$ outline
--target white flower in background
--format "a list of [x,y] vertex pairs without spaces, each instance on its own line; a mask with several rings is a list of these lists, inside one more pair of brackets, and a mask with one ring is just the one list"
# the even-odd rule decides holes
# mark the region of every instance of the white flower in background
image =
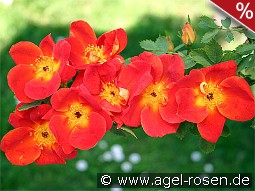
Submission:
[[111,153],[114,161],[116,162],[120,162],[124,161],[125,157],[125,155],[124,155],[122,146],[118,144],[114,144],[111,148]]
[[104,152],[104,154],[102,156],[102,161],[105,162],[109,162],[113,160],[112,157],[113,159],[111,152],[109,151],[108,151]]
[[87,170],[88,168],[88,162],[85,160],[78,160],[76,163],[76,169],[81,172],[83,172]]
[[2,3],[6,6],[11,6],[13,4],[14,0],[0,0],[0,3]]
[[140,162],[141,161],[141,157],[140,154],[136,153],[133,153],[129,155],[129,161],[134,164],[136,164]]
[[193,151],[191,154],[191,160],[194,162],[199,162],[201,160],[202,156],[202,154],[198,151]]
[[117,186],[119,185],[113,185],[113,187],[109,190],[114,191],[122,191],[122,188],[120,187]]
[[121,170],[124,172],[130,172],[131,171],[133,166],[132,165],[130,162],[123,162],[121,165]]
[[108,146],[108,143],[104,140],[100,140],[102,141],[99,141],[97,145],[98,145],[98,146],[101,150],[105,150]]
[[212,164],[210,163],[206,163],[203,168],[204,168],[204,171],[208,173],[209,173],[213,172],[214,168]]

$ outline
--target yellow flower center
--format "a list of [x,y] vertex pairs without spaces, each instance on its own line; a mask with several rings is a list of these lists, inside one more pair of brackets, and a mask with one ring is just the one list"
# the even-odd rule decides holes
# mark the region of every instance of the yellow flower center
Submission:
[[119,90],[113,83],[109,82],[102,84],[102,89],[100,95],[99,95],[101,99],[105,99],[106,100],[114,106],[119,106],[127,100],[129,96],[129,91],[123,88],[119,88]]
[[90,108],[87,106],[82,105],[84,104],[78,103],[73,103],[70,107],[66,114],[66,115],[68,118],[68,123],[71,128],[73,128],[79,126],[85,127],[88,123],[88,115],[90,112]]
[[200,90],[204,95],[203,101],[204,103],[207,107],[208,108],[212,110],[213,109],[218,105],[222,103],[223,99],[222,93],[222,89],[219,88],[217,84],[211,83],[202,82],[200,85]]
[[55,72],[59,69],[60,65],[60,62],[56,62],[53,57],[43,56],[41,56],[35,60],[35,64],[33,64],[34,68],[34,71],[36,75],[36,78],[38,78],[42,80],[43,81],[47,81],[51,80]]
[[84,54],[84,60],[86,64],[99,63],[103,63],[107,61],[106,59],[106,55],[104,53],[104,48],[103,44],[100,48],[100,46],[88,45],[88,47],[86,47]]
[[[56,141],[55,137],[52,133],[49,128],[49,122],[47,122],[43,123],[44,124],[38,126],[35,130],[34,135],[34,140],[36,140],[38,146],[41,146],[41,149],[43,149],[43,147],[51,147]],[[32,133],[29,135],[32,136]]]
[[147,87],[143,92],[142,95],[142,99],[141,101],[142,105],[146,105],[150,106],[153,110],[157,110],[160,105],[166,105],[168,100],[168,98],[167,87],[166,87],[164,82],[160,82],[158,83],[152,84]]

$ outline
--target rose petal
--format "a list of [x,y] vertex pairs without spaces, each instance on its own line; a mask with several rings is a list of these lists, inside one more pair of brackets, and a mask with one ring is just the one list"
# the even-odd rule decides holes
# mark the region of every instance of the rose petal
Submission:
[[223,80],[229,77],[234,76],[236,75],[237,65],[234,60],[230,60],[230,61],[223,62],[212,66],[200,69],[200,70],[205,76],[206,82],[212,81],[218,84]]
[[18,165],[22,166],[27,165],[33,162],[39,157],[41,153],[41,149],[37,146],[36,141],[35,141],[33,136],[29,136],[33,134],[33,129],[28,127],[19,127],[8,132],[3,138],[1,142],[1,150],[5,152],[7,159],[14,165]]
[[30,98],[24,93],[25,86],[30,80],[34,78],[34,70],[33,66],[29,65],[25,65],[21,64],[23,65],[18,65],[12,68],[9,72],[7,76],[8,84],[11,89],[15,94],[17,99],[22,102],[24,103],[28,103],[33,101],[34,100]]
[[224,116],[229,119],[239,121],[245,121],[249,120],[253,118],[255,114],[255,107],[254,97],[250,88],[249,84],[242,78],[235,76],[233,76],[226,79],[221,82],[220,87],[222,90],[223,97],[223,101],[222,103],[218,105],[219,112]]
[[12,58],[17,65],[22,64],[28,64],[26,65],[34,64],[36,59],[41,56],[43,56],[43,54],[40,48],[34,44],[30,42],[24,41],[22,41],[12,46],[9,52]]
[[70,139],[70,144],[75,147],[80,149],[85,150],[89,149],[95,146],[98,141],[101,140],[104,135],[106,131],[106,125],[104,117],[103,117],[97,113],[93,112],[91,112],[89,116],[89,122],[87,126],[85,127],[79,127],[79,126],[75,128],[74,129],[71,134]]
[[144,130],[146,134],[152,137],[161,137],[167,134],[175,133],[177,131],[179,124],[177,123],[169,123],[162,119],[162,118],[160,115],[158,110],[155,111],[146,106],[147,107],[144,107],[141,113],[141,123]]
[[35,161],[37,165],[55,164],[64,164],[66,163],[64,159],[57,155],[55,151],[52,148],[44,147],[39,158]]
[[141,112],[143,108],[144,107],[140,104],[141,96],[137,96],[133,98],[131,102],[130,100],[129,107],[123,111],[123,115],[122,118],[121,118],[125,125],[135,127],[139,127],[137,126],[141,125]]
[[71,133],[73,129],[74,128],[69,127],[67,117],[63,115],[56,115],[51,118],[49,125],[51,131],[54,135],[59,144],[61,145],[63,150],[65,154],[69,154],[74,151],[75,148],[69,143]]
[[44,56],[52,57],[53,55],[53,51],[55,44],[52,38],[51,34],[50,34],[46,36],[41,42],[39,46],[42,51]]
[[182,59],[178,54],[172,55],[166,54],[162,54],[164,55],[160,55],[159,57],[161,60],[163,64],[164,69],[163,78],[167,83],[168,84],[172,82],[175,82],[182,78],[184,75],[184,63]]
[[38,100],[46,98],[53,94],[55,92],[56,92],[59,87],[61,82],[61,77],[60,79],[59,73],[55,73],[52,78],[49,82],[42,81],[39,79],[33,79],[26,83],[25,88],[25,94],[29,97],[33,99]]
[[168,100],[166,105],[159,107],[159,112],[163,120],[167,121],[169,123],[179,123],[184,121],[185,120],[176,115],[178,114],[177,113],[178,106],[177,104],[175,95],[177,88],[173,87],[168,93]]
[[184,88],[179,90],[176,92],[176,101],[178,105],[178,110],[177,115],[183,119],[184,119],[190,122],[199,123],[205,119],[205,118],[208,114],[207,108],[203,100],[204,100],[204,96],[197,91],[193,89],[188,88]]
[[197,124],[198,130],[201,136],[201,137],[210,142],[215,143],[216,143],[222,132],[226,118],[220,114],[216,108],[213,110],[209,110],[209,114],[208,115],[202,122]]
[[94,31],[88,23],[84,21],[80,20],[77,21],[73,22],[72,21],[70,28],[70,37],[75,37],[82,41],[85,46],[90,45],[96,45],[96,42],[97,38]]

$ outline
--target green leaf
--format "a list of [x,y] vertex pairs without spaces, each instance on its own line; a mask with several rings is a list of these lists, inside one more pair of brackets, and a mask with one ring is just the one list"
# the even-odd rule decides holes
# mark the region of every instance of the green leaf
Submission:
[[200,21],[198,25],[200,26],[198,27],[205,28],[219,28],[219,26],[215,24],[215,19],[213,19],[209,17],[205,16],[201,16],[200,19]]
[[141,49],[142,48],[146,50],[151,50],[149,51],[153,50],[156,50],[156,46],[154,41],[150,40],[144,40],[140,42]]
[[160,36],[156,39],[155,44],[157,48],[157,51],[160,52],[165,53],[167,52],[169,48],[169,44],[165,36]]
[[251,128],[255,129],[255,119],[252,121]]
[[127,135],[131,135],[137,139],[137,137],[133,131],[126,127],[116,128],[116,124],[114,124],[110,130],[110,132],[111,132],[116,135],[122,136],[123,137],[127,137]]
[[42,101],[40,100],[36,100],[36,101],[29,103],[25,104],[18,108],[18,111],[22,111],[27,110],[31,108],[37,107],[37,106],[41,105]]
[[190,56],[186,56],[182,58],[184,59],[183,60],[185,65],[185,69],[187,69],[191,68],[197,64],[193,61],[192,60]]
[[204,35],[201,40],[202,43],[208,43],[209,42],[219,33],[220,29],[216,28],[218,29],[215,29],[211,30],[204,34]]
[[226,37],[225,40],[229,43],[234,40],[234,38],[233,34],[229,29],[226,33]]
[[183,122],[183,124],[182,122],[178,128],[177,133],[176,131],[176,136],[181,140],[185,137],[187,130],[188,126],[187,125],[188,122]]
[[243,43],[245,44],[240,45],[236,48],[236,52],[241,55],[246,55],[250,53],[255,50],[255,43],[251,44],[247,43]]
[[219,63],[221,60],[223,56],[223,52],[222,48],[219,44],[218,42],[213,39],[214,40],[212,40],[207,44],[206,45],[204,48],[204,50],[209,59],[214,63]]
[[228,126],[224,125],[224,126],[221,136],[224,137],[228,137],[231,133],[231,132]]
[[213,152],[215,148],[215,144],[212,143],[205,140],[206,139],[201,138],[199,142],[200,149],[205,153],[207,154]]
[[207,66],[211,66],[211,63],[204,50],[202,49],[195,49],[191,51],[190,54],[192,60],[197,63],[200,64],[205,67]]
[[242,56],[241,55],[231,51],[229,52],[224,53],[223,57],[221,61],[222,62],[228,61],[231,60],[235,60],[235,61],[238,65],[242,59]]
[[255,39],[255,33],[247,29],[246,30],[245,28],[244,33],[246,36],[247,37],[251,39]]
[[159,36],[156,40],[155,42],[151,40],[144,40],[140,42],[140,46],[144,49],[150,51],[154,52],[152,53],[160,54],[167,53],[169,48],[169,44],[165,36]]
[[137,139],[138,139],[134,132],[130,129],[126,127],[122,127],[119,129],[123,130],[131,135]]
[[226,28],[229,28],[231,24],[231,20],[230,17],[225,18],[227,19],[221,20],[221,24]]
[[194,136],[200,135],[200,134],[196,126],[193,124],[193,126],[190,126],[189,130],[191,134],[196,135]]
[[243,58],[242,59],[238,66],[237,72],[240,72],[245,69],[254,67],[254,65],[255,65],[253,61],[254,61],[254,55],[251,55],[247,56]]

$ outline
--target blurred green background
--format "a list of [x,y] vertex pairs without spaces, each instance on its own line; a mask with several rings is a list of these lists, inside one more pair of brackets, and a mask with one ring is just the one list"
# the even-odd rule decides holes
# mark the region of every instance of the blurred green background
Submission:
[[[135,129],[138,139],[129,136],[121,137],[108,132],[103,140],[94,148],[88,151],[80,151],[76,159],[68,161],[66,165],[58,165],[38,166],[34,164],[24,167],[12,166],[6,158],[3,152],[1,152],[1,171],[0,190],[96,190],[96,176],[98,172],[159,172],[172,173],[189,172],[208,173],[212,172],[219,173],[245,172],[254,173],[254,133],[250,121],[244,123],[228,122],[232,133],[228,138],[221,137],[217,143],[215,151],[210,154],[205,154],[201,152],[198,145],[199,137],[188,134],[183,140],[179,140],[175,135],[168,135],[163,138],[151,138],[145,135],[141,129]],[[49,0],[0,0],[0,30],[1,102],[1,138],[12,128],[7,122],[9,115],[14,109],[16,104],[13,93],[9,90],[6,79],[7,73],[14,64],[8,52],[11,45],[20,41],[30,41],[38,45],[47,34],[51,33],[55,41],[68,36],[70,22],[80,19],[87,21],[94,29],[98,36],[107,31],[117,28],[124,28],[128,35],[128,44],[122,55],[125,59],[139,54],[143,51],[139,45],[140,41],[147,39],[155,40],[160,34],[164,35],[167,30],[174,44],[178,45],[180,41],[178,34],[187,19],[189,14],[198,36],[195,46],[199,46],[199,42],[202,32],[196,26],[199,16],[204,15],[215,17],[220,17],[209,2],[204,0],[191,0],[187,1],[173,0],[161,0],[155,1],[147,0]],[[235,42],[225,46],[228,48],[234,48]],[[199,190],[195,188],[186,190]]]

